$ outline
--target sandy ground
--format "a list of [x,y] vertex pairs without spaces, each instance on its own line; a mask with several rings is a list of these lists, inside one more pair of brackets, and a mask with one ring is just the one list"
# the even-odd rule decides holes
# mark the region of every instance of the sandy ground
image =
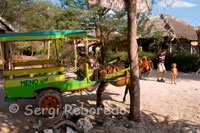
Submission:
[[[180,72],[178,76],[176,85],[172,85],[170,79],[170,72],[167,72],[166,79],[165,83],[156,82],[156,73],[154,70],[150,77],[140,80],[141,90],[141,122],[145,130],[140,130],[140,132],[200,132],[200,75],[189,73],[191,74],[182,73]],[[25,106],[29,104],[34,106],[34,100],[20,100],[16,102],[6,103],[3,100],[5,94],[1,84],[0,95],[0,132],[3,133],[33,132],[32,125],[29,120],[36,119],[46,120],[48,119],[43,117],[34,115],[28,116],[24,115],[25,110]],[[122,102],[124,93],[125,87],[115,87],[110,84],[103,96],[105,108],[110,109],[117,107],[126,112],[125,117],[127,118],[129,111],[130,98],[128,93],[125,104]],[[87,95],[84,91],[81,99],[79,93],[77,93],[70,95],[64,95],[64,99],[65,103],[79,107],[82,103],[84,108],[96,108],[96,92],[91,93]],[[97,124],[94,129],[91,130],[91,132],[123,132],[130,132],[137,131],[127,127],[122,129],[117,129],[121,126],[113,125],[112,130],[108,128],[103,127]],[[21,110],[17,113],[13,114],[9,112],[9,105],[13,103],[17,103]],[[97,115],[94,117],[99,119],[101,118],[105,120],[102,123],[109,119],[117,119],[117,116],[109,115],[110,116],[101,115]]]

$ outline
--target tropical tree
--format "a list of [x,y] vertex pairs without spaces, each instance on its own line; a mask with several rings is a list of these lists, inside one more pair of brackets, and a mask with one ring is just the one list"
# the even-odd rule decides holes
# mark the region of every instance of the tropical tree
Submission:
[[151,38],[152,36],[153,41],[154,42],[150,43],[150,50],[154,52],[158,52],[162,49],[162,45],[164,42],[163,31],[158,30],[154,32],[153,31]]
[[80,14],[78,19],[81,24],[82,28],[87,29],[95,29],[96,33],[96,35],[100,37],[100,39],[102,46],[101,54],[102,60],[102,64],[104,63],[105,55],[105,47],[104,49],[105,43],[105,35],[109,36],[111,32],[118,31],[120,28],[120,24],[124,21],[125,11],[124,13],[120,12],[112,11],[110,9],[104,8],[89,4],[87,1],[88,0],[60,0],[63,8],[70,8],[76,10]]

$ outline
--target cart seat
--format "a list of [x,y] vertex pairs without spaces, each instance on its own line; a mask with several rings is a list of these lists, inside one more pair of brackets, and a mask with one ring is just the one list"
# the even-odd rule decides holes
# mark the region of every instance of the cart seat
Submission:
[[64,71],[66,81],[67,80],[77,79],[77,75],[72,71],[68,69],[65,68]]

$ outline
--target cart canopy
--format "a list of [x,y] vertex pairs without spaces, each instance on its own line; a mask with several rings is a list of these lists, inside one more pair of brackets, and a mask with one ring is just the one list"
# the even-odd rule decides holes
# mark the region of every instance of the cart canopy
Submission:
[[[93,41],[97,41],[98,39],[96,37],[89,35],[88,36],[87,34],[87,39]],[[84,42],[86,39],[86,38],[84,38]]]
[[61,39],[67,37],[87,37],[87,34],[85,30],[71,30],[67,31],[55,31],[39,32],[30,32],[18,33],[14,33],[0,34],[0,42],[17,41],[25,41],[40,40],[44,40],[57,39]]

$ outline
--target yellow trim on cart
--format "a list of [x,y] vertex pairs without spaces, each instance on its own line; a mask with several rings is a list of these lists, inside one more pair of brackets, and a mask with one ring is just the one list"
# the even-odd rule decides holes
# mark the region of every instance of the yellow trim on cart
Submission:
[[28,86],[47,83],[60,82],[64,82],[65,80],[65,75],[51,75],[49,76],[35,77],[29,78],[17,79],[9,80],[5,80],[4,83],[4,88],[12,87],[16,87],[18,86],[22,87],[23,86]]
[[26,75],[34,73],[45,73],[60,72],[64,72],[64,67],[50,67],[48,68],[39,68],[27,69],[13,70],[4,70],[3,72],[3,76],[7,76],[22,75]]
[[12,64],[14,67],[25,66],[37,65],[41,65],[54,64],[58,63],[58,60],[50,59],[52,60],[36,60],[24,62],[20,62],[12,63]]

